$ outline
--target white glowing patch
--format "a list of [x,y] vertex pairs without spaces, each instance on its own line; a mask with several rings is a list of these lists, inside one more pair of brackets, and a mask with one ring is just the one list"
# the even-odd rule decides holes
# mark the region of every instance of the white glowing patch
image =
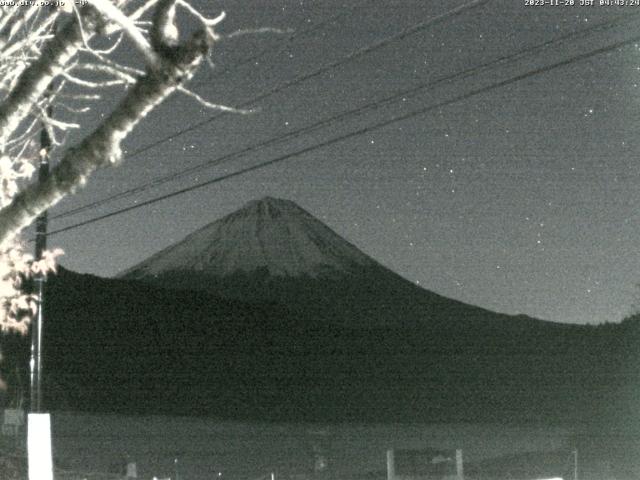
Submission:
[[52,450],[51,445],[51,423],[49,414],[38,414],[30,413],[28,416],[28,458],[29,480],[53,480]]

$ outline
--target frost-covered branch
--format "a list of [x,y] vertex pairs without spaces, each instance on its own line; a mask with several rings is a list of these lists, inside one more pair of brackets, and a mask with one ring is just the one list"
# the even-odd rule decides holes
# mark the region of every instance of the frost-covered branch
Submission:
[[236,108],[214,103],[206,100],[199,95],[183,86],[179,86],[178,91],[194,99],[198,103],[204,107],[213,110],[215,110],[227,113],[246,114],[253,113],[253,110],[241,109]]
[[91,134],[78,145],[69,149],[45,183],[33,183],[16,195],[10,205],[0,211],[0,244],[10,239],[35,219],[42,212],[79,187],[94,170],[102,166],[118,162],[121,157],[121,143],[141,119],[179,86],[182,82],[191,77],[210,47],[209,35],[200,30],[185,44],[158,52],[162,63],[162,69],[149,68],[145,76],[141,77],[110,116]]
[[142,54],[148,64],[154,67],[158,67],[159,61],[158,56],[142,33],[138,28],[133,20],[124,14],[124,12],[108,0],[89,0],[92,5],[105,17],[118,25],[131,40],[135,46]]
[[[76,19],[70,21],[49,41],[42,48],[44,53],[24,70],[15,87],[0,106],[0,147],[4,145],[23,120],[31,113],[32,107],[40,100],[55,77],[63,72],[65,67],[74,56],[82,44],[82,27]],[[87,24],[93,28],[97,27],[98,18],[87,11],[85,29]]]
[[221,39],[232,39],[243,36],[248,35],[263,34],[267,33],[280,34],[290,34],[295,31],[291,29],[282,29],[271,27],[262,27],[255,29],[240,29],[225,35],[221,36]]
[[[191,91],[185,86],[207,55],[213,43],[220,38],[213,29],[224,17],[224,13],[209,19],[185,0],[89,0],[89,5],[67,11],[56,9],[0,7],[0,330],[25,331],[35,306],[35,299],[22,291],[23,278],[52,270],[59,251],[47,252],[39,262],[26,254],[19,235],[37,216],[85,183],[89,175],[98,168],[117,163],[122,157],[121,144],[143,118],[173,92],[180,91],[203,106],[236,113],[248,113],[207,100]],[[69,131],[82,129],[83,122],[77,118],[102,98],[105,88],[117,86],[123,89],[123,97],[107,117],[73,146],[66,146]],[[47,179],[41,182],[30,180],[40,156],[49,153],[36,142],[42,130],[47,131],[51,146],[59,147],[57,155],[59,160]],[[184,11],[201,26],[190,38],[181,42],[176,8]],[[116,61],[113,55],[125,42],[141,52],[146,63],[137,66],[135,58]],[[56,112],[55,118],[49,115],[53,106]]]

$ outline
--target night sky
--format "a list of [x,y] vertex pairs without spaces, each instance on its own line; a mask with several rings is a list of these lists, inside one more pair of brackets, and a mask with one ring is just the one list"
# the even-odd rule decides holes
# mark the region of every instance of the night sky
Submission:
[[[233,106],[246,103],[288,81],[331,64],[324,72],[251,104],[260,110],[252,115],[226,115],[125,160],[121,167],[98,172],[82,192],[51,210],[52,216],[239,150],[336,115],[422,85],[426,88],[303,135],[73,216],[51,220],[51,231],[261,162],[276,158],[415,110],[429,111],[240,176],[51,237],[50,245],[64,248],[63,266],[79,271],[110,277],[255,198],[267,195],[293,200],[371,256],[413,282],[437,293],[500,312],[519,313],[561,322],[592,323],[621,320],[640,303],[640,178],[638,126],[640,122],[640,47],[633,43],[585,59],[578,56],[640,35],[640,6],[527,6],[524,0],[494,0],[360,55],[352,54],[467,2],[459,0],[366,0],[348,1],[238,0],[195,3],[212,17],[222,9],[228,13],[219,33],[230,33],[242,28],[278,27],[294,33],[250,35],[224,40],[213,51],[214,70],[205,67],[193,81],[193,90],[209,100]],[[130,153],[216,114],[178,93],[143,122],[125,144]],[[524,51],[529,53],[460,78],[432,85],[437,80]],[[82,119],[89,129],[112,104],[107,99]],[[452,99],[519,75],[525,78],[451,103]],[[587,33],[551,43],[547,48],[530,51],[532,47],[587,29]],[[528,76],[523,74],[575,57],[564,66]],[[594,26],[614,19],[618,22],[605,29]],[[107,97],[114,98],[122,93],[114,89]]]

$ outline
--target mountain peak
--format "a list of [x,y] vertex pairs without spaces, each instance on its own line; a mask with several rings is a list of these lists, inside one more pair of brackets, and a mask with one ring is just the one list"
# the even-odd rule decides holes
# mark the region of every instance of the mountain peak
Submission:
[[267,196],[247,203],[240,209],[198,230],[176,244],[165,249],[124,273],[129,278],[156,277],[173,273],[179,274],[190,271],[210,276],[219,277],[237,274],[247,274],[257,271],[265,272],[272,276],[296,277],[303,276],[315,278],[334,275],[338,272],[348,272],[366,266],[377,265],[376,262],[334,232],[330,228],[292,201]]
[[294,202],[290,200],[266,196],[259,199],[252,200],[245,204],[242,208],[224,218],[225,221],[234,221],[241,217],[262,216],[270,218],[275,218],[284,215],[300,215],[306,217],[312,217],[308,212],[303,209]]
[[268,196],[265,196],[261,198],[249,201],[244,208],[250,208],[255,206],[265,208],[284,209],[303,210],[296,203],[290,200]]

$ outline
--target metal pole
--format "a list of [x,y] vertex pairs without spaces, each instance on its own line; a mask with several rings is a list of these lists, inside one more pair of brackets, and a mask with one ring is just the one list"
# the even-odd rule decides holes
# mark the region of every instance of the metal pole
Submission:
[[463,457],[463,453],[462,449],[456,449],[456,469],[457,479],[460,480],[464,480],[464,474]]
[[395,453],[393,449],[389,449],[388,451],[387,449],[387,480],[396,480],[395,469]]
[[[42,346],[44,311],[44,286],[46,279],[45,274],[39,273],[34,277],[35,290],[38,300],[38,308],[35,320],[32,324],[31,339],[30,380],[30,411],[34,413],[42,412]],[[47,130],[43,125],[40,137],[40,162],[38,174],[38,182],[45,182],[49,176],[49,150],[51,146],[51,139]],[[36,218],[35,261],[41,260],[47,245],[47,210]],[[50,106],[46,112],[50,117],[52,110]]]

